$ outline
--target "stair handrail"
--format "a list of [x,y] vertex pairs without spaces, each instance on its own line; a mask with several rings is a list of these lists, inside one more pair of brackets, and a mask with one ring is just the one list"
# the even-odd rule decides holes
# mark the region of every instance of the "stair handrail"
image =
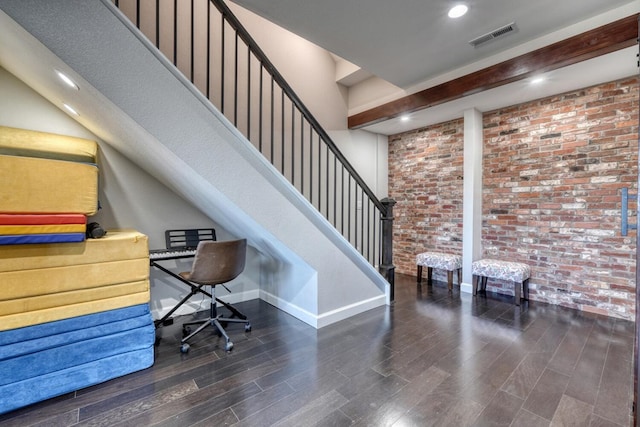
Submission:
[[377,197],[351,164],[341,152],[327,133],[301,100],[294,90],[287,82],[267,56],[229,8],[222,0],[210,0],[218,9],[232,27],[247,45],[252,52],[270,74],[285,92],[290,99],[304,116],[325,143],[371,200],[379,210],[382,215],[386,214],[386,208]]

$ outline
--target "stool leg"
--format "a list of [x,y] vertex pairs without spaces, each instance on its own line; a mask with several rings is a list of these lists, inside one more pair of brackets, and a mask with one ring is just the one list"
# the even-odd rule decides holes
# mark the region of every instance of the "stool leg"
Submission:
[[431,285],[432,281],[432,267],[427,267],[427,284],[430,285]]
[[448,290],[451,291],[452,291],[453,281],[453,271],[447,271],[447,278]]
[[522,284],[523,288],[524,298],[525,300],[529,300],[529,288],[528,284],[529,282],[529,278],[522,282],[524,283]]
[[457,273],[458,285],[461,286],[462,282],[461,283],[462,274],[462,270],[460,267],[458,270],[457,268]]
[[521,293],[521,286],[523,286],[523,283],[516,283],[514,287],[515,289],[515,305],[518,306],[520,305]]
[[422,267],[423,266],[419,265],[417,267],[417,283],[421,283],[422,277]]
[[477,275],[473,275],[472,278],[472,293],[473,295],[477,295],[478,285],[478,277]]

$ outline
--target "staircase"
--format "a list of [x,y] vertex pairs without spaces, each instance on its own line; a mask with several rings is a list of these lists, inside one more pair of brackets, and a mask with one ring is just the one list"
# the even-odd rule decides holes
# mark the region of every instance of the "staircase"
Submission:
[[[95,115],[84,114],[85,126],[233,234],[246,237],[261,254],[259,276],[261,298],[316,327],[326,325],[390,301],[391,286],[359,252],[372,259],[378,258],[380,233],[377,225],[383,215],[377,213],[371,226],[346,208],[357,199],[343,199],[351,193],[369,196],[367,189],[358,189],[349,172],[350,166],[342,165],[332,148],[319,148],[318,140],[324,137],[304,115],[281,101],[283,95],[272,95],[266,103],[279,106],[269,114],[271,130],[264,124],[254,133],[251,126],[238,130],[240,103],[236,98],[231,107],[215,108],[210,100],[215,95],[200,91],[108,1],[30,0],[22,1],[0,0],[0,8],[82,78],[82,87],[94,97]],[[321,154],[311,160],[308,169],[294,165],[288,173],[285,162],[268,162],[256,149],[267,153],[270,161],[289,157],[273,142],[291,139],[298,133],[310,136],[306,143],[295,144],[290,149],[308,153],[300,156],[304,164],[317,149]],[[263,136],[262,144],[252,145],[247,139],[251,134]],[[276,116],[275,112],[284,108],[294,117],[292,125],[284,115]],[[288,138],[276,132],[278,122],[281,129],[292,129]],[[327,220],[343,224],[343,236]],[[275,78],[267,84],[270,93],[276,93]],[[313,170],[326,171],[323,180],[314,175]],[[342,187],[338,181],[326,178],[344,175]],[[331,188],[340,188],[336,197]],[[362,208],[368,215],[374,209]],[[377,236],[369,241],[367,235]]]
[[374,266],[380,265],[381,249],[381,220],[388,217],[387,208],[374,194],[284,78],[229,8],[223,0],[160,1],[124,0],[113,0],[114,4],[200,91],[331,224]]

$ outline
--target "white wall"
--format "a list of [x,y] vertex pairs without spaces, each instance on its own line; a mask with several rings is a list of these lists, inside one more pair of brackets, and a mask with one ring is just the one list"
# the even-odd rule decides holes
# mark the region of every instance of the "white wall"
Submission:
[[[132,228],[148,235],[150,248],[165,248],[164,233],[165,229],[215,228],[220,241],[234,237],[202,213],[130,161],[26,85],[15,76],[0,67],[0,125],[80,137],[97,141],[99,145],[99,198],[102,209],[88,220],[99,222],[105,229]],[[155,269],[151,269],[151,305],[154,317],[158,318],[185,295],[187,287]],[[235,301],[258,296],[259,259],[255,255],[255,250],[250,248],[247,267],[244,274],[231,287],[234,293],[226,300]],[[181,309],[178,314],[192,312],[200,306],[205,307],[208,302],[195,298]],[[178,263],[174,262],[164,262],[167,268],[180,271],[188,270],[190,261]]]
[[331,131],[329,134],[341,151],[369,186],[379,199],[383,198],[388,195],[388,139],[386,136],[364,131]]
[[404,90],[376,76],[373,76],[350,87],[348,94],[348,116],[353,115],[395,100],[407,94]]

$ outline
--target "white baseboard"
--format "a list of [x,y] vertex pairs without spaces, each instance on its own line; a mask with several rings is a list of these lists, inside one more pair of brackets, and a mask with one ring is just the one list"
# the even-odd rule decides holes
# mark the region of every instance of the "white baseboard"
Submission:
[[281,310],[306,323],[315,328],[317,328],[317,316],[289,302],[279,298],[270,293],[260,290],[260,299]]
[[463,282],[460,286],[460,292],[468,293],[472,293],[473,287],[472,289],[472,284],[467,283]]
[[[311,326],[317,329],[327,326],[350,317],[380,306],[387,305],[387,295],[382,295],[352,304],[318,315],[309,312],[292,303],[281,299],[267,292],[259,290],[248,291],[217,296],[226,302],[233,304],[259,298]],[[206,310],[209,305],[209,299],[195,297],[181,306],[174,314],[175,316],[192,314],[197,311]],[[173,305],[152,311],[153,319],[160,319],[173,307]],[[174,304],[179,301],[176,301],[171,303]]]
[[343,307],[320,315],[318,319],[318,328],[329,325],[380,306],[387,306],[387,296],[386,294]]
[[268,303],[317,329],[324,327],[379,306],[386,305],[387,301],[387,296],[383,295],[346,306],[318,315],[309,312],[287,301],[285,301],[267,292],[260,291],[260,298]]

